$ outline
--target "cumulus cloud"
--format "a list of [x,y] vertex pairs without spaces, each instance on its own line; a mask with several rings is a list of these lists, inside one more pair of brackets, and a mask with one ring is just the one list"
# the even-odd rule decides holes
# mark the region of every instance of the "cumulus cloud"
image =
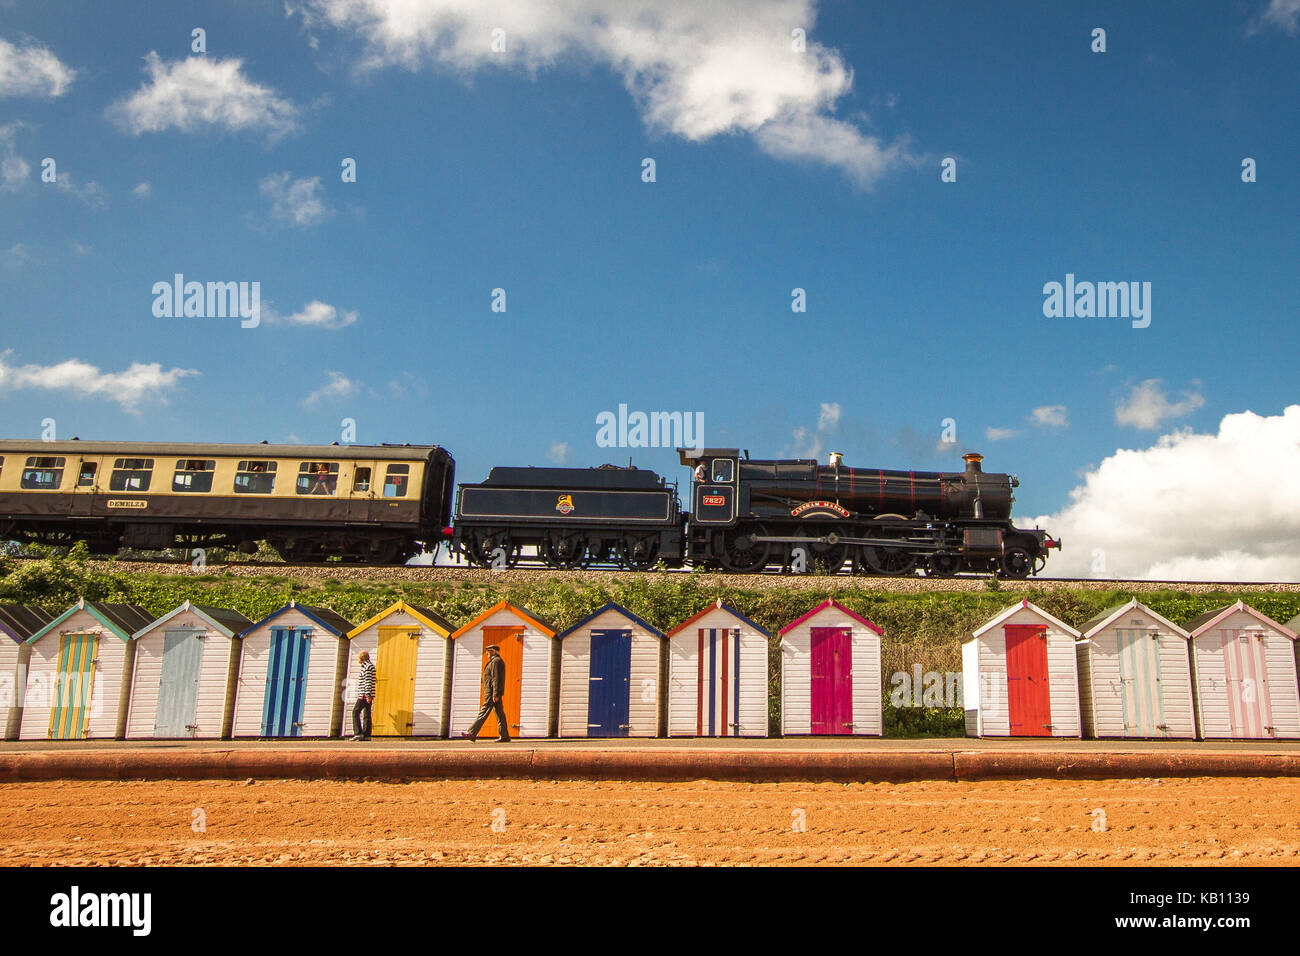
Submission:
[[294,179],[289,172],[279,172],[268,175],[259,182],[259,193],[272,202],[271,219],[281,223],[302,228],[314,225],[331,215],[332,211],[321,197],[322,184],[319,177]]
[[1269,4],[1262,13],[1258,22],[1250,32],[1256,32],[1266,27],[1271,27],[1279,29],[1294,36],[1300,29],[1300,0],[1270,0]]
[[990,441],[1001,441],[1016,437],[1021,433],[1017,429],[990,427],[986,429],[986,439]]
[[1202,407],[1205,403],[1203,396],[1193,389],[1186,390],[1179,401],[1170,401],[1160,379],[1149,379],[1135,386],[1117,405],[1115,415],[1118,424],[1146,430],[1156,429],[1165,421],[1183,417]]
[[151,194],[152,188],[150,182],[144,181],[135,186],[132,191],[133,195],[140,199],[148,198]]
[[25,244],[21,243],[15,243],[5,250],[0,250],[0,268],[7,270],[17,270],[31,261],[32,256]]
[[97,182],[93,181],[82,183],[60,170],[54,184],[61,192],[74,198],[93,209],[102,209],[106,204],[106,195],[104,190]]
[[355,396],[360,390],[359,384],[336,371],[326,371],[327,382],[308,394],[301,403],[307,408],[315,408],[325,403],[346,399]]
[[302,309],[290,315],[283,315],[270,308],[263,309],[263,317],[270,323],[322,329],[339,329],[355,323],[360,316],[356,310],[346,311],[316,299],[304,305]]
[[[425,0],[304,0],[295,7],[311,30],[324,26],[357,34],[365,45],[359,67],[364,72],[393,66],[413,71],[430,65],[467,74],[491,67],[506,67],[534,73],[562,62],[596,63],[614,72],[634,99],[649,130],[697,142],[731,132],[751,135],[761,150],[780,159],[814,162],[840,171],[859,187],[868,187],[900,162],[913,162],[904,138],[890,144],[835,113],[836,104],[852,89],[853,73],[839,52],[817,42],[812,35],[816,19],[816,0],[577,0],[545,4],[524,0]],[[803,50],[797,50],[794,30],[804,31]],[[494,29],[497,41],[505,47],[493,50]]]
[[1300,508],[1296,507],[1294,485],[1282,477],[1300,473],[1300,405],[1292,405],[1276,416],[1262,416],[1249,411],[1224,416],[1216,434],[1198,434],[1188,429],[1160,437],[1152,447],[1117,451],[1087,473],[1082,484],[1070,493],[1070,503],[1059,513],[1029,520],[1064,540],[1064,549],[1048,560],[1052,575],[1193,580],[1300,580]]
[[16,122],[0,126],[0,191],[13,191],[21,187],[26,181],[31,168],[30,164],[16,154],[14,142],[18,131],[23,124]]
[[200,374],[197,370],[179,368],[163,369],[160,363],[132,363],[125,371],[105,372],[96,366],[75,358],[47,366],[35,364],[11,365],[8,361],[11,351],[0,353],[0,392],[35,389],[70,393],[81,398],[102,399],[115,402],[128,412],[136,413],[141,405],[153,399],[164,403],[183,378]]
[[275,139],[295,129],[298,123],[299,108],[269,87],[256,83],[244,75],[242,59],[198,56],[176,61],[164,61],[153,51],[145,57],[145,71],[150,78],[138,91],[108,107],[108,116],[130,133],[160,132],[172,128],[186,132],[212,127],[234,132],[263,131]]
[[554,463],[561,464],[567,460],[569,449],[569,445],[564,442],[555,441],[551,443],[550,448],[547,454],[548,459]]
[[836,402],[826,403],[819,403],[818,421],[816,427],[800,426],[793,430],[794,448],[793,454],[800,458],[819,458],[824,447],[824,439],[838,424],[842,413],[841,406]]
[[55,98],[63,95],[75,79],[76,71],[63,64],[49,48],[30,40],[19,46],[0,38],[0,96],[26,96],[46,98]]
[[1039,406],[1032,411],[1031,416],[1035,424],[1052,427],[1068,427],[1067,407],[1063,405]]

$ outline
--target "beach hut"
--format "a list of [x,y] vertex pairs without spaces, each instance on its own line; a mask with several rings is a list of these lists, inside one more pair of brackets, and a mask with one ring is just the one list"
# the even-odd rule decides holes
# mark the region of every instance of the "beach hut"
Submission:
[[679,624],[667,633],[669,647],[668,736],[768,736],[768,632],[720,600]]
[[881,631],[873,622],[829,599],[779,630],[781,641],[782,733],[786,735],[879,735],[883,734],[881,667]]
[[973,632],[962,644],[963,694],[967,734],[974,736],[1049,737],[1081,737],[1081,722],[1075,642],[1081,634],[1025,599],[1001,612]]
[[352,735],[352,714],[357,695],[358,654],[367,650],[376,666],[376,685],[372,713],[372,734],[376,736],[446,736],[446,709],[450,703],[449,636],[455,628],[431,609],[399,601],[348,632],[349,651],[346,657],[344,676],[344,703],[339,731],[342,736]]
[[1186,624],[1192,640],[1192,661],[1199,731],[1201,738],[1300,738],[1300,696],[1298,692],[1295,650],[1296,633],[1239,600],[1234,604],[1202,614]]
[[1105,610],[1081,626],[1082,638],[1076,643],[1083,735],[1098,738],[1194,738],[1196,734],[1191,675],[1189,633],[1135,600]]
[[662,670],[664,663],[664,635],[650,624],[611,601],[558,636],[561,651],[558,734],[562,737],[654,737],[660,733]]
[[134,633],[135,653],[126,731],[127,738],[219,738],[230,737],[240,659],[240,634],[253,623],[238,611],[186,602]]
[[[487,657],[485,647],[496,644],[505,664],[506,682],[503,707],[511,724],[510,737],[543,737],[556,735],[556,716],[554,702],[558,690],[559,652],[554,629],[527,610],[500,601],[452,634],[453,671],[451,691],[450,728],[452,733],[466,732],[482,706],[481,673]],[[490,715],[479,736],[496,736],[499,732],[495,715]]]
[[52,615],[38,607],[16,604],[0,605],[0,704],[5,716],[3,740],[17,739],[27,678],[27,663],[32,648],[25,642],[53,619]]
[[342,678],[348,647],[346,635],[354,625],[331,610],[291,602],[241,632],[241,655],[231,735],[237,737],[327,737],[338,728],[342,709]]
[[30,647],[26,691],[19,735],[20,739],[58,739],[119,738],[124,736],[135,645],[131,636],[154,619],[142,606],[81,600],[26,639]]

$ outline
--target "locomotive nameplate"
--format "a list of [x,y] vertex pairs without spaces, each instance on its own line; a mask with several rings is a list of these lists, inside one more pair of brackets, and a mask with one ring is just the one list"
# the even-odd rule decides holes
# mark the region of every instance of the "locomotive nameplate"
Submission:
[[701,500],[704,506],[725,506],[726,503],[725,496],[719,495],[703,495]]
[[828,514],[834,514],[847,519],[850,515],[850,511],[833,502],[821,501],[809,501],[798,506],[791,511],[791,517],[798,517],[809,515],[824,516]]
[[105,502],[106,507],[112,509],[122,508],[123,509],[145,509],[148,505],[148,501],[141,499],[110,499]]

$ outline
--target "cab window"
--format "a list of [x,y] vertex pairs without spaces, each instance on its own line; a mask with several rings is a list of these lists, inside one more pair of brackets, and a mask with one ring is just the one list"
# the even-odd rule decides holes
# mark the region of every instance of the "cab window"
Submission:
[[110,491],[121,492],[141,492],[149,489],[154,461],[150,459],[119,458],[115,460],[113,470],[110,476]]
[[335,495],[339,466],[338,462],[302,462],[296,486],[296,493],[300,495]]
[[407,493],[409,472],[409,465],[401,464],[387,466],[383,492],[383,497],[405,497]]
[[173,491],[184,493],[205,493],[211,491],[214,474],[215,460],[178,460],[176,466],[173,482]]
[[20,484],[23,489],[40,490],[50,490],[57,489],[61,484],[65,459],[61,457],[29,457],[22,473]]
[[234,492],[240,494],[271,494],[274,490],[276,466],[276,461],[254,460],[245,460],[239,462],[233,485]]
[[712,467],[712,481],[715,483],[728,483],[732,482],[734,473],[734,460],[730,459],[714,459]]

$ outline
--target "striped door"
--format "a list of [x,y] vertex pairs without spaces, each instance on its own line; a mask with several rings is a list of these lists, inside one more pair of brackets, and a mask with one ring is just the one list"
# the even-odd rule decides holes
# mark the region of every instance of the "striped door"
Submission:
[[697,710],[697,736],[736,736],[739,728],[739,696],[740,686],[739,657],[740,629],[700,628],[698,632]]
[[1236,629],[1224,629],[1223,634],[1224,661],[1228,695],[1230,735],[1235,738],[1259,738],[1272,736],[1271,702],[1268,685],[1264,636],[1262,632]]
[[852,687],[852,629],[843,627],[812,627],[811,632],[811,735],[834,735],[851,734],[853,730]]
[[99,634],[65,634],[60,636],[60,649],[55,692],[48,733],[49,739],[83,739],[86,735],[89,722],[99,638]]
[[194,736],[200,668],[204,644],[204,631],[192,629],[170,629],[165,631],[161,677],[157,702],[154,738],[178,738]]
[[[523,627],[519,626],[483,627],[483,646],[498,645],[505,668],[505,689],[503,701],[506,716],[510,724],[510,736],[517,736],[520,728],[520,713],[522,694]],[[480,732],[481,736],[500,735],[495,713],[490,713]],[[489,656],[484,649],[481,664],[485,666]],[[484,690],[480,684],[480,706],[485,700]]]
[[265,737],[288,737],[301,736],[307,672],[311,643],[311,628],[279,628],[271,630],[271,643],[261,733]]
[[418,628],[380,626],[378,636],[375,700],[372,711],[372,731],[374,735],[406,736],[411,734],[413,723],[413,704],[420,632]]
[[1005,625],[1009,732],[1010,736],[1052,736],[1046,633],[1046,625]]
[[589,681],[587,732],[588,737],[625,737],[629,735],[630,723],[630,695],[631,629],[626,629],[592,630]]
[[1142,629],[1118,628],[1117,635],[1125,736],[1144,737],[1163,737],[1166,733],[1163,709],[1163,697],[1159,661],[1159,636]]

